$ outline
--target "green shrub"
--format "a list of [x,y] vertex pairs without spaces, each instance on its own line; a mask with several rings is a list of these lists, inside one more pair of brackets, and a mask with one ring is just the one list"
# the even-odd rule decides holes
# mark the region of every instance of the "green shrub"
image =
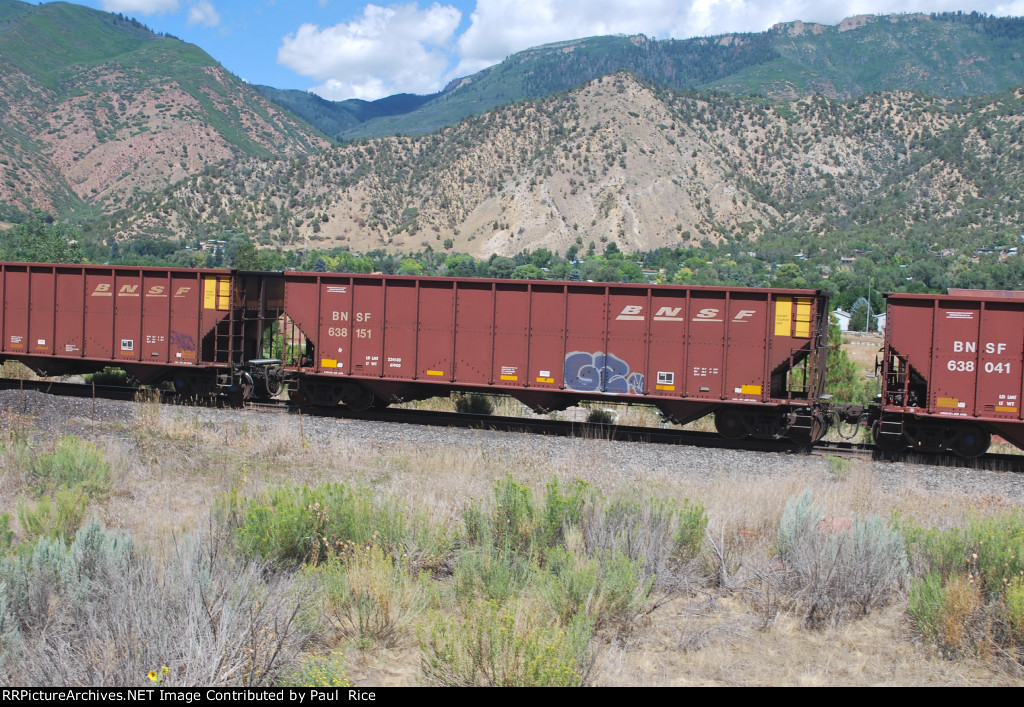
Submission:
[[644,609],[654,582],[654,577],[644,580],[642,564],[631,560],[623,554],[613,551],[590,557],[583,553],[564,548],[552,548],[545,556],[545,568],[538,578],[539,592],[563,625],[569,625],[577,615],[586,616],[597,628],[612,623],[624,623],[634,618]]
[[541,687],[578,686],[584,683],[594,660],[589,647],[591,628],[585,620],[578,618],[567,628],[551,624],[545,615],[529,611],[524,603],[516,602],[505,604],[491,601],[476,604],[463,620],[452,620],[449,616],[437,613],[431,615],[419,631],[419,644],[421,652],[421,681],[427,685],[444,686],[530,686]]
[[934,528],[925,529],[910,523],[903,524],[912,562],[922,576],[911,587],[908,597],[908,610],[922,636],[934,642],[944,655],[988,654],[994,646],[1020,657],[1024,648],[1024,560],[1024,512],[1017,512],[985,519],[970,518],[962,527],[941,530]]
[[298,565],[308,562],[316,564],[330,557],[351,552],[353,548],[376,545],[391,553],[406,555],[421,566],[432,567],[443,563],[453,549],[453,540],[446,530],[437,528],[424,512],[414,512],[398,501],[376,499],[369,489],[351,487],[344,484],[327,484],[315,488],[286,486],[270,488],[252,501],[226,495],[219,500],[216,513],[234,524],[237,546],[246,554],[282,564]]
[[616,421],[614,414],[608,410],[601,408],[591,408],[588,413],[586,420],[587,423],[602,424],[614,424]]
[[455,410],[460,413],[465,413],[485,415],[492,415],[494,411],[494,406],[492,401],[489,396],[478,393],[461,393],[454,396],[454,402]]
[[566,530],[573,527],[578,528],[582,526],[586,504],[593,501],[594,493],[590,485],[578,479],[570,483],[563,489],[557,479],[547,483],[541,522],[537,532],[539,544],[543,547],[554,547],[564,542]]
[[519,554],[508,549],[497,547],[485,537],[483,541],[464,551],[460,554],[453,570],[453,585],[456,596],[464,602],[483,600],[503,602],[522,593],[531,582],[537,569],[536,564],[530,556]]
[[120,368],[114,367],[104,367],[102,371],[85,375],[84,380],[88,383],[103,386],[125,386],[129,385],[129,381],[127,372]]
[[109,492],[112,482],[112,477],[109,464],[104,454],[93,444],[72,435],[58,439],[51,452],[24,453],[23,460],[31,485],[35,493],[40,494],[49,493],[58,488],[79,488],[90,497],[104,496]]
[[19,502],[17,508],[18,516],[26,542],[34,542],[41,538],[52,538],[64,542],[69,541],[82,526],[88,510],[89,500],[81,490],[61,488],[57,490],[52,501],[49,497],[44,496],[35,502]]

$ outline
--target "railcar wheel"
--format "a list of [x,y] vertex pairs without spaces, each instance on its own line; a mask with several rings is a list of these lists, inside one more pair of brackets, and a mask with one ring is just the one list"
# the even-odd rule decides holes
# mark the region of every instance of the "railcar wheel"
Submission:
[[988,449],[991,442],[991,436],[988,431],[974,425],[968,425],[959,431],[951,447],[953,452],[958,456],[970,459],[982,456]]
[[896,435],[891,435],[880,434],[880,422],[875,422],[872,428],[872,434],[875,446],[884,453],[894,453],[902,451],[908,447],[908,440],[904,434]]
[[252,398],[255,387],[254,381],[248,372],[242,372],[234,384],[228,395],[232,402],[238,404],[249,400]]
[[740,440],[746,438],[749,434],[747,427],[742,418],[741,414],[734,409],[726,409],[715,412],[715,424],[717,432],[725,439],[734,440]]
[[341,393],[341,402],[348,408],[356,412],[364,412],[371,409],[374,406],[375,398],[374,394],[365,388],[355,383],[348,383],[343,386]]

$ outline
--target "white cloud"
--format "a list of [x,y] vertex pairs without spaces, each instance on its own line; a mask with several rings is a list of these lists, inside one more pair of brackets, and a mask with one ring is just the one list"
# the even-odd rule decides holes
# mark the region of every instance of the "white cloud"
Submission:
[[207,0],[201,0],[189,9],[187,21],[190,26],[193,25],[202,24],[207,27],[215,27],[220,24],[221,18],[219,14],[211,3]]
[[461,12],[453,6],[436,3],[422,10],[416,3],[386,6],[366,5],[361,16],[350,22],[324,28],[305,23],[294,33],[284,37],[278,52],[278,62],[301,74],[323,82],[312,90],[322,96],[333,99],[360,98],[371,100],[399,92],[430,93],[443,87],[443,77],[449,64],[448,46],[461,19]]
[[110,12],[128,13],[134,15],[149,15],[159,13],[178,12],[178,0],[102,0],[101,5],[104,10]]

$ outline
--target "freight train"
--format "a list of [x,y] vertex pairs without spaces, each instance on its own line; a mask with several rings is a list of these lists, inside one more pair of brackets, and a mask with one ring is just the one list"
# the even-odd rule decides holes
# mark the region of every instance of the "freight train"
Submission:
[[86,373],[117,365],[142,384],[169,383],[182,392],[247,400],[287,395],[296,405],[345,406],[358,411],[460,391],[506,394],[541,412],[563,409],[586,400],[615,400],[655,405],[667,419],[680,424],[711,414],[722,437],[789,439],[806,446],[819,440],[835,420],[868,422],[881,449],[951,450],[967,458],[985,453],[992,432],[1024,447],[1021,413],[1024,302],[973,293],[959,297],[895,295],[888,298],[888,330],[879,367],[882,389],[878,403],[867,408],[833,404],[825,390],[829,294],[820,290],[728,288],[289,272],[262,272],[52,264],[0,263],[0,360],[18,360],[41,375]]

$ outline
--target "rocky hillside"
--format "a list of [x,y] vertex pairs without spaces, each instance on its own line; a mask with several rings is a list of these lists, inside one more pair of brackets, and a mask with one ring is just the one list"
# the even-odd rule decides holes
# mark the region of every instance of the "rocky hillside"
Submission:
[[286,113],[231,74],[199,48],[170,37],[156,35],[134,20],[61,2],[35,6],[15,0],[0,0],[0,104],[4,117],[0,124],[0,203],[61,213],[116,209],[129,194],[157,189],[201,171],[205,166],[238,157],[280,157],[314,152],[330,144],[318,132]]
[[776,101],[665,91],[622,74],[594,81],[576,91],[540,101],[515,104],[423,137],[378,138],[286,160],[238,160],[185,180],[164,193],[131,196],[108,226],[119,235],[190,235],[230,231],[250,234],[263,244],[349,247],[359,252],[381,247],[405,251],[445,247],[484,256],[544,247],[564,253],[571,244],[615,241],[624,250],[643,250],[704,239],[755,238],[767,233],[808,234],[869,229],[894,234],[917,232],[931,244],[958,232],[1024,229],[1020,195],[1024,177],[1024,94],[1019,89],[990,98],[959,101],[903,93],[877,94],[846,103],[817,96],[805,101]]

